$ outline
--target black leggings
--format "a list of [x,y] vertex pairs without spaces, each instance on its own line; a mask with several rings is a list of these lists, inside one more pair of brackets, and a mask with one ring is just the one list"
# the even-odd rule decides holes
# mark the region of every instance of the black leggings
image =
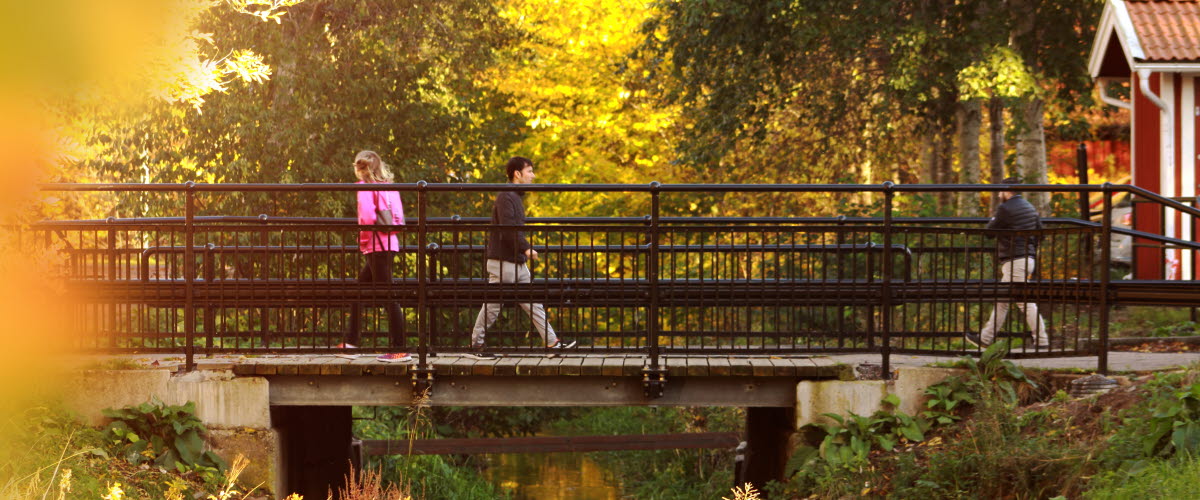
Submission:
[[[358,283],[390,283],[392,278],[392,266],[397,252],[389,251],[380,251],[365,254],[366,264],[361,270],[357,279]],[[388,317],[389,347],[401,347],[403,343],[402,328],[404,319],[396,302],[388,301],[385,305]],[[361,305],[357,302],[352,305],[350,324],[350,331],[345,342],[358,345],[360,341],[361,329]]]

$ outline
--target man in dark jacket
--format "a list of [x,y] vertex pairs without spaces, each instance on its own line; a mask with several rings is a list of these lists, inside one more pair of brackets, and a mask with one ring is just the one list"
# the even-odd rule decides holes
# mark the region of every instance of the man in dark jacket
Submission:
[[[998,235],[996,261],[1002,272],[1001,283],[1024,283],[1035,270],[1038,240],[1036,235]],[[1020,195],[1010,191],[998,193],[1003,203],[997,207],[995,214],[986,229],[1027,231],[1043,229],[1043,225],[1036,209]],[[975,345],[985,347],[992,343],[996,332],[1005,322],[1010,304],[1006,302],[998,302],[980,334],[968,333],[965,338]],[[1044,352],[1050,348],[1046,327],[1039,313],[1037,303],[1016,304],[1025,311],[1025,320],[1036,343],[1033,347]],[[1016,178],[1005,178],[1001,184],[1021,184],[1020,180]]]
[[[537,258],[539,254],[526,239],[524,232],[510,227],[524,225],[525,213],[522,197],[524,193],[519,191],[500,191],[496,197],[491,218],[492,224],[500,227],[489,232],[486,253],[489,283],[531,283],[531,274],[526,263]],[[486,331],[494,324],[501,308],[501,303],[485,303],[479,312],[471,337],[473,351],[470,355],[478,359],[493,359],[495,354],[483,352]],[[557,349],[574,347],[575,343],[558,339],[554,330],[547,321],[543,305],[535,303],[520,303],[521,307],[531,318],[537,330],[548,348]],[[528,184],[533,182],[535,176],[532,161],[522,157],[512,157],[505,166],[509,182],[513,184]]]

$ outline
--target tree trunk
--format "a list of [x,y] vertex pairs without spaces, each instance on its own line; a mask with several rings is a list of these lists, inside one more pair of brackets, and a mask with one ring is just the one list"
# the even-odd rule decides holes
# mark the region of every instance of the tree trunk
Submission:
[[[959,176],[959,184],[979,184],[981,179],[980,142],[980,134],[982,122],[981,102],[974,100],[967,102],[960,102],[957,107],[958,136]],[[968,217],[980,216],[980,192],[960,192],[958,202],[958,215]]]
[[[1018,176],[1026,183],[1043,184],[1048,182],[1046,167],[1045,137],[1043,124],[1044,114],[1043,101],[1039,98],[1032,98],[1021,103],[1018,110],[1020,122],[1016,148],[1016,168]],[[1045,193],[1030,193],[1026,198],[1034,205],[1043,216],[1049,215],[1049,195]]]
[[[952,168],[952,146],[948,138],[949,132],[943,124],[937,123],[925,138],[922,150],[921,175],[921,182],[929,184],[943,184],[953,182]],[[954,193],[945,192],[938,192],[937,197],[937,213],[953,213]]]
[[[989,104],[990,146],[989,153],[990,175],[990,183],[996,184],[1005,178],[1004,172],[1005,160],[1005,138],[1004,109],[1002,101],[994,97]],[[991,199],[992,212],[999,204],[999,197],[992,194]]]

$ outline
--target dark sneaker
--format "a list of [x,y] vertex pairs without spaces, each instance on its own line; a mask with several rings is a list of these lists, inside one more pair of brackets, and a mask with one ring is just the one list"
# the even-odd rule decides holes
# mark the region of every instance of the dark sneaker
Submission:
[[484,351],[485,348],[483,344],[473,344],[471,347],[472,351],[465,354],[465,356],[471,358],[479,360],[493,360],[497,359],[497,355],[489,352]]
[[399,363],[408,362],[412,360],[411,356],[407,353],[388,353],[380,355],[376,358],[378,361],[395,363]]
[[980,335],[976,333],[967,333],[964,337],[966,341],[978,347],[986,348],[990,344],[985,344],[981,339]]
[[484,360],[484,361],[497,359],[497,355],[489,352],[477,351],[465,353],[466,357],[472,358],[478,360]]

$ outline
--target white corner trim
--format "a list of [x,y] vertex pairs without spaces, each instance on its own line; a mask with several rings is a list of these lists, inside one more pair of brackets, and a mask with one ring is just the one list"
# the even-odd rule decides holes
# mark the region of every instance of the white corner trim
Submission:
[[1138,37],[1128,13],[1124,0],[1109,0],[1109,4],[1113,7],[1113,12],[1115,23],[1118,28],[1117,32],[1123,44],[1128,50],[1127,56],[1131,61],[1137,59],[1145,59],[1144,51],[1141,49]]
[[1133,72],[1137,70],[1136,60],[1144,59],[1144,54],[1123,0],[1108,0],[1105,5],[1088,60],[1088,69],[1091,76],[1095,79],[1099,74],[1111,38],[1115,32],[1117,36],[1127,63]]

